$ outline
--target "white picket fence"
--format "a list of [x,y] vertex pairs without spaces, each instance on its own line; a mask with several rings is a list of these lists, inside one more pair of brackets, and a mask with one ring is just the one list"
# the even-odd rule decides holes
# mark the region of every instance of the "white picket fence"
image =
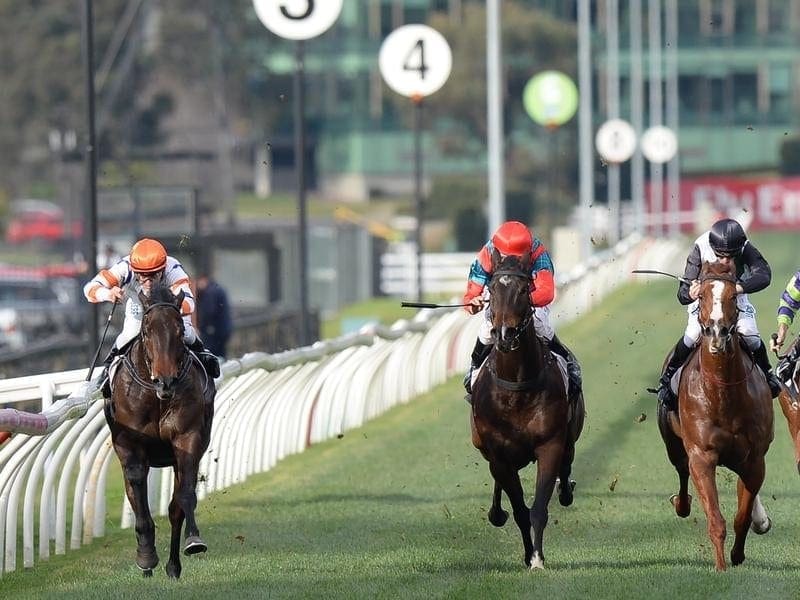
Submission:
[[[224,363],[219,380],[211,444],[200,465],[199,499],[271,468],[282,458],[359,426],[396,405],[411,400],[466,369],[481,317],[469,317],[463,310],[420,310],[412,321],[398,321],[392,327],[368,326],[356,334],[273,355],[257,352]],[[16,570],[20,545],[24,568],[35,566],[34,534],[38,525],[38,559],[67,551],[75,548],[105,534],[106,507],[106,479],[113,453],[96,382],[85,382],[85,369],[0,381],[0,405],[40,399],[42,412],[28,413],[8,408],[0,410],[0,430],[14,433],[0,448],[0,573]],[[682,266],[682,248],[675,242],[628,239],[559,282],[559,294],[552,311],[556,324],[576,319],[616,286],[630,279],[632,268],[652,268],[674,272]],[[150,479],[151,503],[154,514],[165,515],[172,491],[172,469],[152,469]],[[122,513],[122,527],[132,525],[132,515],[126,500]],[[67,532],[67,514],[72,522]]]

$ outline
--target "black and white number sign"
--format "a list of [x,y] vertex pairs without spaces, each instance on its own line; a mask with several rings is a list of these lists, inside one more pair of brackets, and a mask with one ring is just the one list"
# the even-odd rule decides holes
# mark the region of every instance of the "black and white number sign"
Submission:
[[379,55],[379,67],[382,75],[388,86],[399,94],[410,97],[422,97],[435,93],[446,81],[452,68],[452,54],[449,44],[439,32],[425,25],[414,24],[401,27],[392,32],[383,42]]
[[259,19],[265,27],[280,37],[293,40],[304,40],[313,38],[323,33],[335,23],[342,9],[343,0],[253,0],[254,8]]

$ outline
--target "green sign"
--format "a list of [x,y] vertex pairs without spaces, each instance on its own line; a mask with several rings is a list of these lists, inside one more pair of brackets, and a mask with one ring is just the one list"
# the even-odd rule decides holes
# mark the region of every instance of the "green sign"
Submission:
[[578,91],[572,80],[566,75],[558,71],[549,70],[541,72],[529,80],[523,91],[523,104],[530,117],[536,122],[547,127],[557,127],[569,121],[575,114],[578,104]]

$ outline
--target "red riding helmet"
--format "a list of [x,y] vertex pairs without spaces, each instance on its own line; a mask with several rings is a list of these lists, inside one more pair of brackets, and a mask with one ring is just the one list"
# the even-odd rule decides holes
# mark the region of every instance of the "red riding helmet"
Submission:
[[167,255],[165,248],[160,242],[152,239],[144,238],[135,243],[131,250],[130,257],[130,261],[131,267],[134,272],[145,273],[153,273],[164,269],[166,265]]
[[516,221],[508,221],[499,227],[491,239],[493,245],[498,251],[504,255],[523,256],[531,251],[533,240],[532,235],[527,226],[520,222]]

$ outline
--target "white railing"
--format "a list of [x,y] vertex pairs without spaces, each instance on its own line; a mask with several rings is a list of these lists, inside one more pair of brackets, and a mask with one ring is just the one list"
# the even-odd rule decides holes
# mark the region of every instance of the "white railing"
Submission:
[[[250,474],[266,471],[283,458],[360,425],[398,404],[406,402],[466,369],[481,317],[470,317],[462,310],[422,310],[410,321],[399,321],[390,328],[369,325],[356,334],[273,355],[256,352],[224,363],[218,384],[211,444],[200,465],[199,500],[212,492],[245,481]],[[47,560],[52,549],[58,555],[67,550],[67,513],[71,511],[70,550],[104,535],[107,511],[105,483],[113,452],[95,381],[85,382],[86,369],[0,381],[0,404],[40,400],[44,409],[39,413],[27,413],[13,409],[0,409],[0,430],[14,433],[0,448],[0,549],[0,572],[16,570],[19,543],[18,518],[22,516],[22,564],[27,568],[34,566],[34,531],[38,522],[38,557]],[[630,271],[637,267],[676,271],[680,247],[673,242],[628,240],[561,281],[553,312],[557,324],[572,320],[600,301],[606,293],[631,277]],[[170,470],[152,469],[150,479],[151,504],[155,514],[166,515],[173,481]],[[126,499],[122,514],[122,527],[132,525],[132,515]]]

